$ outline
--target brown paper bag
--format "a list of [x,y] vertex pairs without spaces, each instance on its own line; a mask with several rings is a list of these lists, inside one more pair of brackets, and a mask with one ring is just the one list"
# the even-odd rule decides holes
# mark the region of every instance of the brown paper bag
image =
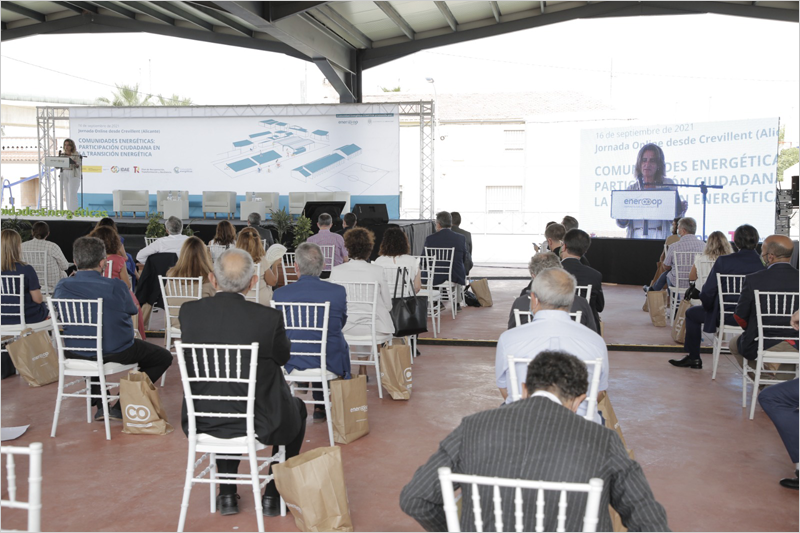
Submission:
[[340,447],[321,447],[306,452],[278,464],[273,464],[272,469],[277,489],[294,517],[296,525],[301,531],[310,532],[328,531],[341,532],[352,532],[353,528],[344,478]]
[[147,374],[133,370],[125,377],[120,380],[120,401],[123,417],[123,433],[132,434],[142,434],[165,435],[171,433],[174,428],[168,421],[166,413],[161,404],[158,392]]
[[647,294],[647,303],[652,324],[657,327],[666,327],[666,308],[668,300],[668,295],[666,290],[662,291],[649,291]]
[[487,278],[486,279],[475,280],[471,282],[470,287],[480,303],[481,307],[490,307],[493,305],[493,301]]
[[[605,427],[614,430],[619,436],[628,453],[630,459],[635,460],[635,456],[633,450],[627,447],[620,425],[609,398],[605,390],[600,393],[601,400],[598,403],[598,410],[602,413],[605,423]],[[609,512],[614,532],[626,532],[627,530],[622,523],[620,515],[609,504]]]
[[684,299],[681,302],[674,320],[672,331],[672,338],[676,343],[683,344],[685,339],[686,329],[685,318],[686,312],[691,305],[691,301]]
[[410,346],[401,343],[401,339],[394,339],[393,345],[385,345],[380,348],[381,381],[383,388],[389,393],[393,400],[409,400],[411,395],[412,379]]
[[59,369],[57,352],[47,331],[40,331],[32,334],[32,329],[28,328],[22,332],[20,339],[7,345],[7,349],[14,365],[20,374],[30,386],[37,387],[58,381],[59,375]]
[[334,442],[342,444],[348,444],[368,434],[369,432],[366,375],[360,375],[348,380],[338,379],[330,382],[332,407],[331,411]]

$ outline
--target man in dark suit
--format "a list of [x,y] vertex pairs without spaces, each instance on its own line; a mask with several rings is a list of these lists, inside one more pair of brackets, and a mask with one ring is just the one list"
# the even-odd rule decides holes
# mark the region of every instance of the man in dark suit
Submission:
[[473,262],[471,257],[473,252],[473,247],[471,234],[469,231],[459,228],[462,220],[459,212],[451,212],[452,222],[452,231],[465,237],[468,255],[465,261],[465,272],[468,276],[473,266]]
[[347,231],[357,226],[357,216],[353,213],[345,213],[342,218],[343,224],[343,228],[335,233],[343,236]]
[[[286,459],[299,455],[305,432],[306,409],[302,399],[293,397],[280,369],[290,358],[290,342],[286,335],[282,315],[279,311],[245,300],[244,296],[258,281],[254,273],[254,266],[250,255],[242,250],[228,249],[216,261],[210,279],[212,284],[218,291],[214,297],[188,302],[181,307],[179,316],[183,343],[238,344],[259,343],[255,401],[255,431],[259,442],[273,446],[273,454],[277,453],[279,445],[286,445]],[[196,431],[220,438],[232,438],[246,436],[246,424],[242,418],[198,418]],[[238,514],[236,485],[221,484],[218,506],[222,515]],[[246,394],[246,385],[216,384],[194,384],[195,392],[209,395]],[[279,494],[272,480],[266,487],[262,501],[263,515],[276,517],[279,513]],[[213,412],[228,410],[236,413],[236,406],[231,402],[209,401],[197,402],[196,407]],[[216,459],[219,473],[237,473],[239,460]],[[182,412],[183,430],[188,433],[188,418],[185,403]]]
[[261,214],[253,212],[248,215],[248,227],[253,227],[257,232],[261,239],[266,239],[266,248],[268,248],[274,244],[274,240],[271,231],[267,228],[261,226]]
[[[464,418],[458,428],[440,443],[439,448],[417,472],[400,494],[401,509],[416,520],[428,531],[447,531],[442,494],[437,472],[439,467],[449,467],[455,473],[496,477],[563,482],[586,483],[594,476],[604,480],[597,531],[612,531],[612,525],[608,510],[609,503],[618,511],[625,526],[632,531],[669,531],[665,510],[655,499],[638,463],[630,459],[616,432],[574,414],[588,392],[587,366],[577,357],[559,351],[544,351],[529,364],[522,400]],[[586,497],[581,495],[571,499],[565,531],[581,531]],[[536,491],[523,490],[523,531],[534,531],[536,524]],[[462,484],[461,531],[474,531],[474,513],[471,503],[471,485]],[[545,497],[544,531],[556,531],[558,492],[547,491]],[[514,524],[514,489],[504,487],[501,491],[503,521],[506,528]],[[483,523],[494,523],[491,487],[481,487],[480,491]]]
[[584,230],[574,229],[567,232],[564,237],[561,253],[562,264],[563,268],[574,276],[580,286],[592,285],[589,303],[595,318],[595,322],[599,327],[601,323],[599,313],[603,311],[605,302],[602,287],[602,274],[598,271],[581,263],[580,259],[588,250],[591,244],[591,238]]
[[[799,289],[798,270],[791,266],[790,261],[794,246],[790,238],[782,235],[771,235],[763,241],[761,257],[767,269],[746,276],[734,316],[737,323],[745,330],[743,334],[731,339],[730,344],[731,353],[749,360],[757,360],[758,340],[758,332],[755,296],[754,291],[785,292],[797,293]],[[764,323],[765,349],[780,351],[798,350],[797,344],[784,341],[770,340],[768,337],[787,336],[786,330],[768,328],[770,324],[776,325],[777,323],[766,318]],[[798,301],[795,297],[792,311],[797,310]],[[788,321],[782,321],[782,325],[788,325]]]
[[[468,260],[470,260],[465,237],[456,233],[451,229],[452,225],[452,215],[448,212],[443,211],[436,214],[436,233],[431,234],[425,239],[424,248],[454,248],[451,278],[449,281],[459,285],[466,285],[466,276],[465,265]],[[434,275],[433,285],[438,285],[448,281],[445,273],[438,273]]]
[[[734,243],[739,251],[735,253],[719,257],[715,262],[701,290],[700,297],[702,305],[689,308],[686,312],[685,319],[685,326],[686,330],[684,348],[688,354],[682,359],[669,359],[670,364],[679,367],[687,367],[695,369],[702,369],[702,361],[700,357],[700,346],[702,338],[701,330],[713,334],[719,324],[720,309],[717,274],[730,275],[745,275],[765,269],[755,249],[760,239],[757,230],[752,226],[746,224],[738,227],[734,233]],[[730,314],[726,319],[728,325],[737,325]],[[726,301],[736,302],[739,296],[729,296]],[[730,313],[731,307],[726,307]]]
[[[347,298],[346,289],[342,286],[320,280],[324,262],[322,251],[318,245],[306,242],[297,247],[295,254],[295,264],[299,276],[298,281],[285,286],[275,291],[273,299],[276,303],[289,302],[321,303],[330,302],[326,352],[326,366],[329,371],[346,379],[350,379],[351,366],[349,348],[342,332],[343,327],[347,321]],[[315,357],[293,356],[285,366],[287,373],[297,370],[319,367],[320,360]],[[290,340],[319,340],[319,335],[314,332],[289,330],[288,335]],[[324,406],[316,404],[314,412],[314,419],[319,420],[327,419]],[[312,351],[312,344],[299,344],[294,351],[307,352]],[[313,390],[313,399],[319,401],[323,400],[322,390]]]

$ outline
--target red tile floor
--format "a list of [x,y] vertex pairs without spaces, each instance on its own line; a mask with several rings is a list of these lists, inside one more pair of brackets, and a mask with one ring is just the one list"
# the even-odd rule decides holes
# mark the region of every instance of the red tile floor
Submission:
[[[741,379],[732,363],[723,357],[716,382],[711,380],[710,356],[703,355],[707,367],[700,371],[670,367],[666,360],[680,354],[648,352],[645,346],[640,351],[610,352],[610,395],[628,443],[640,462],[658,500],[665,506],[673,531],[798,531],[798,493],[778,486],[778,480],[793,473],[793,467],[772,423],[758,406],[752,422],[741,407]],[[167,436],[122,435],[120,422],[112,423],[112,441],[106,441],[101,423],[87,424],[81,400],[64,400],[57,438],[49,438],[56,387],[31,388],[14,376],[1,382],[2,426],[31,425],[26,435],[11,444],[22,445],[37,441],[44,443],[42,531],[174,531],[178,522],[187,450],[186,439],[179,428]],[[420,345],[421,356],[413,367],[414,393],[407,403],[378,398],[373,379],[369,387],[370,434],[351,444],[341,446],[352,518],[356,531],[420,531],[419,525],[400,511],[397,500],[402,487],[464,415],[496,407],[502,399],[494,385],[494,348]],[[615,344],[672,344],[668,330],[651,327],[648,315],[640,310],[643,298],[640,287],[604,285],[607,303],[603,315],[607,342]],[[490,281],[495,306],[491,308],[465,308],[455,320],[443,315],[441,337],[496,340],[505,327],[510,305],[524,281]],[[207,487],[199,486],[193,490],[186,527],[188,531],[253,531],[256,527],[251,491],[241,490],[240,515],[225,517],[209,514]],[[177,365],[173,365],[160,392],[171,422],[178,423],[182,395]],[[325,423],[309,421],[305,449],[328,445]],[[25,528],[24,511],[2,511],[2,528]],[[297,531],[292,517],[266,519],[266,530]],[[24,460],[16,472],[24,478],[27,468]],[[7,497],[3,476],[3,498]]]

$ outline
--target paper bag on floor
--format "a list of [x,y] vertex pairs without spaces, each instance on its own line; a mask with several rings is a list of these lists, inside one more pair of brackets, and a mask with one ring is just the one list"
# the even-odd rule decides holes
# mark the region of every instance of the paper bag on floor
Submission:
[[[635,460],[634,451],[627,447],[619,422],[606,392],[604,391],[600,393],[600,400],[598,403],[598,409],[601,413],[604,419],[606,427],[615,431],[619,436],[628,453],[630,459]],[[609,505],[609,512],[614,532],[626,532],[627,530],[622,523],[620,515]]]
[[171,433],[174,428],[168,421],[166,413],[161,404],[158,392],[147,374],[134,370],[120,380],[120,403],[123,416],[123,433],[132,434],[141,434],[164,435]]
[[348,380],[338,379],[330,382],[331,396],[331,411],[334,442],[342,444],[348,444],[368,434],[369,432],[366,376],[360,375]]
[[27,328],[22,333],[19,339],[7,345],[7,349],[13,363],[19,373],[30,386],[37,387],[58,381],[59,375],[59,370],[57,350],[53,345],[47,331],[32,333],[32,329]]
[[686,326],[685,322],[686,312],[691,305],[691,301],[684,299],[681,302],[674,320],[672,331],[672,337],[675,342],[680,344],[684,343],[686,331]]
[[666,327],[666,308],[668,299],[667,290],[662,291],[648,291],[647,296],[647,304],[652,324],[657,327]]
[[393,400],[409,400],[411,395],[412,379],[410,346],[402,344],[402,339],[394,339],[393,345],[384,345],[380,349],[381,383],[383,387],[390,395]]
[[471,281],[470,286],[482,307],[490,307],[493,305],[493,301],[487,278]]
[[353,531],[342,465],[341,447],[321,447],[306,452],[278,464],[274,464],[272,469],[277,489],[294,517],[296,525],[301,531],[310,532],[330,531],[339,532],[349,532]]

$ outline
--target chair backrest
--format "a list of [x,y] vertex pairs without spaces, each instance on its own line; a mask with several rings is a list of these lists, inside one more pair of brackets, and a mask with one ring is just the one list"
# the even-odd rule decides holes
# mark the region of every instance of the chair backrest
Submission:
[[260,283],[262,279],[261,270],[261,263],[256,263],[254,266],[254,274],[257,278],[257,282],[254,289],[250,290],[245,297],[246,300],[253,301],[256,303],[259,303],[260,289]]
[[436,264],[436,259],[423,254],[419,256],[411,256],[418,260],[419,264],[420,273],[422,288],[426,290],[432,290],[433,277],[432,272]]
[[209,244],[208,246],[211,257],[214,263],[220,255],[229,248],[229,246],[214,244]]
[[[190,344],[176,341],[175,345],[184,393],[189,425],[189,439],[197,438],[197,417],[222,418],[243,418],[246,425],[246,433],[249,438],[255,438],[254,417],[255,394],[259,345],[256,341],[248,345],[202,344]],[[209,395],[196,393],[193,389],[192,384],[210,385],[215,384],[224,385],[245,384],[247,393],[243,396],[235,394],[236,388],[232,387],[230,395],[215,394]],[[212,400],[216,402],[232,402],[246,405],[245,409],[231,409],[229,413],[218,410],[212,412],[198,411],[195,401]],[[219,389],[215,387],[215,392],[219,393]]]
[[11,320],[11,323],[17,322],[24,329],[25,323],[24,274],[18,275],[4,275],[0,276],[0,295],[4,301],[0,307],[0,323],[7,323],[8,318],[13,317],[17,317]]
[[112,278],[112,274],[113,262],[111,261],[107,261],[105,270],[103,271],[102,276],[108,278]]
[[[583,532],[595,532],[599,519],[600,505],[604,481],[600,478],[591,478],[588,483],[551,482],[481,476],[464,474],[454,474],[449,467],[440,467],[438,470],[448,531],[455,532],[460,531],[459,516],[455,498],[454,483],[470,489],[470,496],[476,531],[484,531],[483,514],[479,486],[483,486],[486,499],[491,497],[495,531],[511,531],[511,524],[503,524],[504,514],[514,517],[515,522],[514,527],[516,532],[529,531],[553,531],[562,532],[566,530],[567,510],[567,493],[587,493],[583,521]],[[551,524],[545,525],[545,491],[559,491],[557,522],[554,529]],[[523,490],[535,490],[535,529],[532,524],[524,525],[523,498]],[[509,512],[504,513],[501,487],[506,489],[506,501],[510,501],[513,494],[513,512],[509,503],[506,507]],[[572,502],[580,508],[581,499]],[[469,505],[465,497],[462,501],[463,506]]]
[[590,300],[592,286],[590,283],[589,285],[581,286],[576,285],[575,290],[575,294],[582,297],[588,301]]
[[[338,281],[331,281],[331,283],[340,285],[345,288],[347,295],[347,306],[348,324],[364,322],[368,321],[371,326],[371,334],[374,339],[376,336],[376,315],[378,291],[378,282],[360,282]],[[375,340],[373,344],[378,343]]]
[[183,304],[189,301],[201,299],[202,293],[203,277],[198,277],[194,278],[190,277],[170,277],[159,275],[158,279],[167,319],[172,327],[177,327],[176,320],[179,316],[180,309]]
[[22,250],[22,260],[33,267],[38,277],[41,288],[42,294],[50,294],[55,287],[49,287],[48,276],[48,268],[47,253],[44,251],[28,251]]
[[[41,532],[41,505],[42,459],[42,443],[35,442],[26,447],[10,446],[0,446],[0,456],[6,455],[6,474],[8,499],[0,501],[0,507],[19,509],[26,509],[28,512],[27,531],[34,532]],[[28,502],[17,501],[16,471],[15,455],[29,455],[28,492]]]
[[689,282],[688,278],[691,270],[694,265],[695,256],[701,252],[693,252],[675,252],[672,267],[675,272],[675,277],[676,281],[675,286],[676,289],[687,289],[689,286]]
[[[286,331],[292,342],[291,351],[291,356],[306,357],[316,357],[320,358],[319,368],[325,369],[327,358],[326,354],[327,346],[328,325],[330,312],[330,302],[318,303],[292,302],[276,302],[272,300],[270,306],[282,312]],[[289,332],[311,332],[314,338],[304,339],[298,338]],[[305,347],[309,347],[319,346],[319,352],[309,351]],[[318,333],[320,338],[316,339]]]
[[[593,360],[584,361],[588,369],[591,373],[591,377],[586,397],[587,407],[584,418],[589,421],[594,421],[597,410],[597,399],[602,367],[602,358],[598,358]],[[527,367],[532,359],[516,357],[512,355],[507,355],[508,371],[508,375],[507,379],[508,385],[508,394],[512,399],[512,401],[518,401],[521,397],[520,382],[517,365],[524,365],[525,371],[525,376],[527,376]]]
[[262,245],[262,246],[266,252],[267,249],[267,239],[261,239]]
[[[522,311],[518,309],[514,309],[514,314],[516,326],[518,327],[524,324],[531,322],[533,318],[533,313],[529,311]],[[578,311],[574,312],[570,312],[569,315],[572,320],[578,323],[580,323],[582,315],[582,311]]]
[[726,322],[726,316],[733,316],[740,296],[745,275],[735,275],[717,274],[718,294],[720,305],[720,317],[719,327],[723,328]]
[[53,333],[55,337],[60,365],[64,363],[64,351],[67,350],[88,359],[95,358],[102,366],[103,362],[102,337],[103,333],[102,322],[103,299],[90,300],[72,299],[54,299],[48,296],[46,299],[51,318],[53,322]]
[[403,278],[403,266],[383,266],[384,274],[385,279],[386,279],[390,297],[412,296],[414,295],[413,286],[413,279],[410,278],[410,271],[406,275],[406,282],[404,287],[400,286],[395,290],[396,283],[399,284]]
[[424,255],[428,256],[429,260],[428,267],[429,272],[432,272],[433,276],[445,276],[447,281],[452,280],[452,267],[455,248],[440,248],[424,247]]
[[154,242],[159,238],[157,237],[145,237],[145,246],[148,246]]
[[296,271],[295,258],[295,253],[291,253],[287,252],[282,257],[281,264],[284,277],[285,284],[288,285],[289,283],[296,282],[299,278],[298,272]]
[[791,341],[798,342],[798,332],[790,324],[790,317],[798,308],[798,300],[800,300],[800,294],[787,292],[771,292],[755,290],[754,295],[756,306],[758,333],[758,353],[764,352],[764,339],[775,341]]
[[320,245],[323,255],[324,262],[323,267],[323,271],[331,271],[333,267],[335,250],[335,245]]

